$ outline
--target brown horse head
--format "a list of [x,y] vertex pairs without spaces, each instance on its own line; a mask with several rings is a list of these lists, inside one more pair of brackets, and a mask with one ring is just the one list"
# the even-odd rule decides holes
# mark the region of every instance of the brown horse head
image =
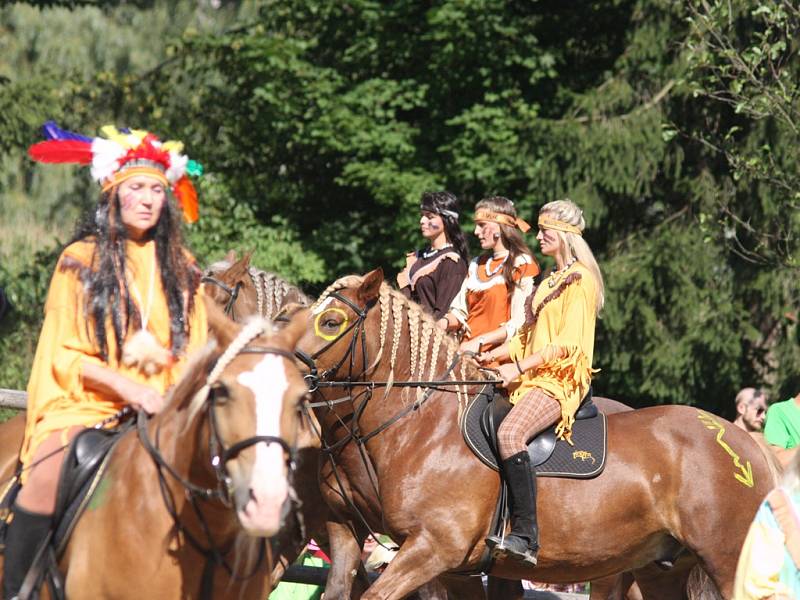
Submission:
[[274,333],[269,322],[256,317],[240,326],[227,318],[217,306],[207,299],[209,330],[215,342],[187,369],[187,373],[172,394],[172,403],[188,412],[188,422],[196,421],[200,413],[206,413],[211,436],[219,445],[218,454],[210,458],[223,475],[241,525],[248,534],[256,536],[273,536],[279,529],[282,511],[289,495],[288,465],[304,426],[299,404],[308,391],[304,381],[294,362],[293,352],[296,341],[303,332],[307,316],[301,313],[281,331]]
[[223,260],[213,264],[207,269],[203,279],[206,294],[232,318],[237,320],[249,315],[259,315],[272,320],[283,306],[289,303],[297,303],[307,307],[311,302],[308,297],[297,287],[290,284],[275,274],[262,271],[249,265],[252,253],[247,253],[237,261],[235,251],[230,251]]
[[[457,344],[436,326],[435,320],[419,306],[385,283],[381,268],[362,276],[353,275],[342,277],[329,286],[311,308],[311,319],[308,330],[298,343],[298,349],[314,360],[323,378],[356,380],[362,378],[391,380],[408,379],[424,380],[446,375],[450,379],[464,379],[475,374],[475,362],[466,359],[453,362],[457,351]],[[406,397],[412,392],[406,387]]]

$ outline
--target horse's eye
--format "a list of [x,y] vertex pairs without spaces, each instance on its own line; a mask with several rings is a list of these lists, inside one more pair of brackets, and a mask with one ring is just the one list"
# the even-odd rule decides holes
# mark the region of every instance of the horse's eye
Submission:
[[230,399],[230,395],[228,387],[224,383],[220,382],[215,382],[217,383],[213,384],[210,390],[210,394],[214,400],[218,404],[223,404]]
[[340,320],[336,318],[327,318],[322,321],[322,327],[332,330],[338,329],[340,325]]

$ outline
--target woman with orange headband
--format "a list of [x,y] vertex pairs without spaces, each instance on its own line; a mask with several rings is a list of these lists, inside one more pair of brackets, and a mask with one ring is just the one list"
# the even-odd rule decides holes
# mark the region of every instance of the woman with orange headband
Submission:
[[23,485],[17,494],[7,531],[3,579],[3,598],[16,596],[38,550],[50,530],[65,444],[84,428],[114,423],[119,410],[127,406],[153,414],[163,408],[165,391],[176,382],[188,353],[205,345],[207,334],[206,315],[201,293],[199,269],[181,243],[180,212],[168,195],[171,188],[189,221],[197,218],[196,195],[185,173],[199,171],[199,166],[188,160],[178,142],[162,142],[146,131],[119,131],[112,127],[103,128],[106,137],[89,138],[59,129],[53,122],[43,128],[48,139],[32,146],[28,152],[35,161],[90,164],[93,176],[103,188],[99,202],[87,215],[72,242],[63,250],[52,278],[45,307],[45,316],[28,386],[27,423],[21,454]]
[[504,538],[490,537],[487,541],[495,556],[506,554],[525,562],[535,564],[538,548],[538,529],[536,517],[536,473],[531,467],[527,447],[528,440],[558,422],[556,434],[571,443],[571,429],[575,414],[591,383],[594,339],[596,317],[604,302],[603,278],[592,252],[582,235],[585,224],[582,212],[572,201],[562,200],[544,204],[539,214],[537,239],[544,255],[552,257],[556,264],[551,274],[543,280],[526,303],[526,321],[507,346],[512,362],[499,366],[498,372],[505,386],[512,389],[510,400],[514,406],[501,425],[498,434],[498,442],[503,471],[512,497],[511,533]]
[[[475,233],[485,253],[471,261],[466,278],[450,306],[449,312],[437,322],[442,329],[462,332],[461,350],[475,352],[490,351],[512,337],[516,331],[524,322],[524,301],[533,289],[534,279],[539,273],[539,268],[521,234],[529,230],[529,225],[517,216],[513,203],[505,197],[491,197],[480,201],[475,208]],[[495,360],[503,360],[502,355],[494,355]]]

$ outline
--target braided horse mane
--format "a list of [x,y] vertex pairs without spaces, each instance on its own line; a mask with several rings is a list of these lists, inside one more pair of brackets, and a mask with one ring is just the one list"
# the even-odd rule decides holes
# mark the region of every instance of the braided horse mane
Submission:
[[[256,293],[258,315],[268,319],[273,319],[283,306],[290,302],[299,304],[303,306],[309,306],[313,301],[300,288],[291,284],[274,273],[261,270],[248,265],[247,272]],[[213,276],[223,274],[235,264],[234,260],[226,258],[212,264],[206,269],[205,274]]]
[[[395,371],[398,366],[398,353],[403,332],[407,323],[409,347],[408,358],[408,372],[409,380],[427,381],[442,380],[446,369],[450,366],[458,350],[458,343],[437,326],[434,318],[419,305],[383,281],[379,291],[380,326],[379,351],[372,364],[377,366],[388,346],[390,352],[388,381],[394,381]],[[338,279],[326,288],[311,308],[312,313],[320,311],[332,292],[359,287],[364,280],[363,276],[349,275]],[[482,378],[475,361],[461,359],[446,377],[451,381]],[[465,384],[456,386],[460,411],[467,401],[467,393]],[[420,398],[426,388],[416,387],[416,397]],[[390,321],[392,325],[391,344],[387,345]],[[404,388],[403,393],[407,400],[410,388]],[[439,360],[443,353],[444,360]]]

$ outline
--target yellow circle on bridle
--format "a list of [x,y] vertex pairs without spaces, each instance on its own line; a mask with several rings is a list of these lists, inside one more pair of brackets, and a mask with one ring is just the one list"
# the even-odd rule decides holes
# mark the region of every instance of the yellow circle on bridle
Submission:
[[[346,312],[342,309],[334,307],[330,307],[316,316],[314,323],[315,334],[323,339],[327,341],[333,341],[338,337],[347,326],[349,320]],[[326,334],[321,331],[319,325],[321,319],[327,312],[335,312],[339,314],[343,317],[343,321],[340,325],[339,330],[334,334]]]

